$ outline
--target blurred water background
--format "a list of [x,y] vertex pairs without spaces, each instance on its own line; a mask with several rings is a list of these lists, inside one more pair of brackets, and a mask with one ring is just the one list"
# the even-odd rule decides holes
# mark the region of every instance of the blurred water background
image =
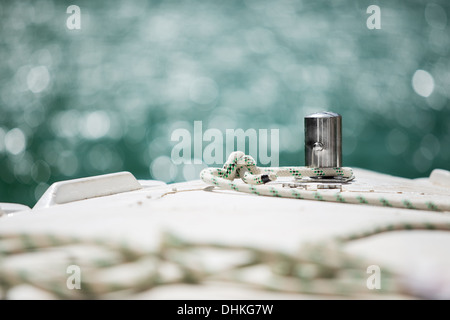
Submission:
[[[4,1],[0,3],[0,202],[15,202],[33,206],[48,186],[57,181],[125,170],[132,172],[138,179],[159,179],[167,182],[197,179],[202,165],[174,164],[170,153],[176,143],[170,140],[172,131],[183,127],[192,132],[195,119],[203,122],[203,130],[215,128],[225,133],[225,129],[279,129],[280,165],[304,165],[303,117],[312,112],[330,110],[343,115],[343,164],[411,178],[427,176],[433,168],[450,169],[450,35],[449,30],[450,4],[447,0],[323,1],[268,1],[262,0],[232,1],[94,1],[72,0]],[[69,30],[66,25],[68,6],[74,4],[81,8],[81,30]],[[378,5],[381,9],[381,29],[369,30],[366,25],[369,5]]]

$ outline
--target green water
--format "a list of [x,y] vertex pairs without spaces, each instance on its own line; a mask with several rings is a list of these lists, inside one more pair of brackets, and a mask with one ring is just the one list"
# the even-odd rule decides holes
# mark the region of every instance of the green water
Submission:
[[[303,116],[313,112],[327,110],[340,113],[343,118],[343,164],[411,178],[427,176],[435,168],[450,169],[450,3],[446,1],[217,1],[1,1],[0,5],[0,202],[16,202],[32,206],[49,185],[57,181],[125,170],[142,179],[158,179],[170,182],[195,178],[204,165],[174,164],[171,155],[176,142],[170,140],[173,131],[184,128],[193,134],[194,121],[202,121],[203,130],[216,129],[225,136],[226,129],[279,129],[279,165],[304,165]],[[69,30],[66,23],[71,14],[66,12],[67,6],[75,4],[81,9],[81,29]],[[370,5],[379,5],[381,29],[368,29],[366,22],[370,15],[366,11]]]

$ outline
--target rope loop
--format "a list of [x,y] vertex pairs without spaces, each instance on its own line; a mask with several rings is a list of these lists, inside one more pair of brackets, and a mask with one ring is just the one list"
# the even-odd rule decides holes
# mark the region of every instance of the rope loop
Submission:
[[[254,158],[241,151],[235,151],[230,154],[227,160],[222,168],[210,169],[204,169],[215,177],[232,181],[239,178],[247,184],[254,185],[259,185],[268,183],[268,182],[277,180],[277,177],[284,177],[291,176],[299,178],[306,177],[341,177],[346,178],[349,180],[353,179],[353,171],[349,168],[320,168],[298,167],[258,167]],[[205,177],[207,172],[202,172],[201,176]]]
[[[304,190],[296,188],[286,188],[274,184],[264,185],[269,182],[276,181],[278,177],[293,177],[299,179],[308,178],[340,178],[346,182],[355,178],[352,169],[347,167],[323,168],[299,167],[258,167],[255,160],[251,156],[239,151],[231,153],[227,160],[222,168],[207,168],[201,171],[200,178],[207,184],[224,189],[265,196],[336,202],[373,205],[389,207],[435,211],[450,211],[450,202],[447,200],[436,202],[435,200],[425,196],[417,196],[414,198],[407,198],[403,195],[397,194],[386,194],[368,193],[363,191],[359,192],[348,192],[340,191],[336,193],[317,191]],[[245,183],[237,183],[232,181],[236,179],[240,179]]]

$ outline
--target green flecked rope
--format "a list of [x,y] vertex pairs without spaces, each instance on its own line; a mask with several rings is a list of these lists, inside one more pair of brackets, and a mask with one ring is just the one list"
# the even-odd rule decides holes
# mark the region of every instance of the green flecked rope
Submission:
[[[0,292],[7,293],[9,289],[19,285],[28,284],[61,299],[99,299],[106,298],[115,293],[117,297],[147,291],[159,286],[181,283],[200,284],[210,281],[217,281],[248,285],[254,288],[275,292],[323,295],[333,295],[357,298],[388,294],[416,297],[422,293],[405,286],[403,275],[382,266],[382,287],[378,290],[369,290],[365,283],[368,277],[366,270],[371,264],[365,259],[345,252],[345,244],[351,241],[390,231],[433,230],[450,231],[450,222],[411,222],[407,221],[384,224],[357,230],[316,242],[303,244],[296,253],[289,254],[282,251],[248,246],[224,244],[215,242],[193,242],[168,232],[162,234],[159,248],[149,251],[136,249],[121,241],[114,242],[100,239],[76,238],[53,234],[12,234],[0,236]],[[64,250],[73,244],[95,246],[114,253],[112,257],[101,260],[92,257],[90,260],[73,257],[68,263],[78,265],[82,269],[81,290],[69,290],[66,285],[67,275],[62,268],[60,273],[42,275],[45,270],[30,268],[26,269],[12,268],[4,261],[31,252],[48,252],[48,250]],[[247,258],[227,268],[218,271],[210,269],[198,261],[198,253],[201,249],[246,253]],[[256,280],[246,275],[256,267],[265,267],[268,271],[266,278]],[[169,264],[178,271],[169,276],[163,269]],[[107,277],[120,268],[124,277]]]
[[[351,168],[342,167],[330,168],[289,167],[271,167],[267,168],[261,167],[257,167],[254,159],[250,156],[244,154],[243,152],[238,151],[230,154],[228,159],[223,168],[209,168],[204,170],[201,175],[205,174],[208,172],[214,177],[230,181],[240,177],[246,184],[255,185],[261,185],[271,181],[275,181],[279,177],[290,177],[290,176],[299,178],[306,177],[341,177],[350,180],[354,177]],[[208,177],[212,181],[216,181],[209,176]]]
[[[435,211],[450,211],[450,201],[444,201],[438,202],[425,199],[408,199],[403,196],[398,194],[386,195],[381,196],[376,194],[366,193],[358,193],[341,191],[337,192],[325,192],[305,190],[294,188],[281,187],[274,185],[266,185],[267,182],[275,181],[279,177],[294,177],[301,178],[324,177],[340,177],[344,178],[348,181],[354,178],[353,171],[349,168],[342,167],[338,168],[320,168],[298,167],[261,168],[256,166],[256,163],[252,157],[244,154],[243,152],[238,151],[230,154],[228,159],[223,168],[205,168],[200,174],[200,178],[206,183],[224,189],[265,196],[336,202],[356,204],[364,204],[378,206]],[[246,184],[238,184],[232,181],[240,177]]]

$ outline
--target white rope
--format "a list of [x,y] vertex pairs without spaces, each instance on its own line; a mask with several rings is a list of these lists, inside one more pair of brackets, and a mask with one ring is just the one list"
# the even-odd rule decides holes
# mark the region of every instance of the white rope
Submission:
[[[297,188],[288,188],[266,183],[276,181],[278,177],[312,178],[337,177],[351,181],[354,177],[352,169],[343,167],[329,168],[289,167],[273,167],[265,168],[257,167],[254,159],[240,151],[230,153],[229,158],[222,168],[206,168],[200,174],[200,178],[206,183],[220,188],[259,195],[267,196],[336,202],[382,206],[411,209],[438,211],[450,211],[450,201],[444,201],[436,202],[424,196],[419,199],[407,199],[404,195],[396,194],[383,194],[383,196],[373,193],[359,193],[340,191],[335,193],[304,190]],[[244,184],[239,184],[233,181],[239,178],[243,180]]]

